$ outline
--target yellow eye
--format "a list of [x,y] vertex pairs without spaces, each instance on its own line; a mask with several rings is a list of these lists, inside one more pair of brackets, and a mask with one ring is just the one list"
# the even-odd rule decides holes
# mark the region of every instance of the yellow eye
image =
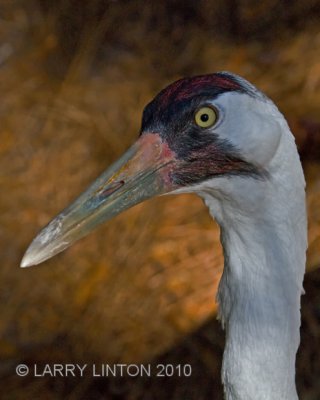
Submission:
[[210,107],[203,107],[196,111],[195,116],[195,120],[196,124],[202,128],[208,128],[214,125],[217,120],[218,116],[217,111],[214,109]]

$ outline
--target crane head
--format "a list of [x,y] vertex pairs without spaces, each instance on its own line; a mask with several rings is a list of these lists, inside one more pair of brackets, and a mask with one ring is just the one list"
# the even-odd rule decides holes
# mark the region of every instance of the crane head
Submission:
[[[266,174],[266,166],[274,154],[279,143],[280,136],[275,119],[269,118],[274,106],[263,94],[245,80],[233,74],[223,72],[181,79],[173,83],[161,91],[144,109],[140,134],[135,144],[68,207],[64,210],[45,227],[32,242],[22,259],[21,266],[25,267],[41,263],[62,251],[95,228],[99,224],[135,205],[154,196],[168,193],[189,192],[196,192],[220,178],[231,178],[237,176],[259,178]],[[258,121],[258,129],[251,129]],[[270,107],[270,113],[265,112]]]

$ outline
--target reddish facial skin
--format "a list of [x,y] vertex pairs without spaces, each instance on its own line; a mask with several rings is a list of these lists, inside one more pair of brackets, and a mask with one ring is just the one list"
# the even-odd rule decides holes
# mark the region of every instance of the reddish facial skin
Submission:
[[[169,147],[167,142],[163,139],[159,133],[147,132],[140,136],[137,142],[139,149],[136,156],[132,160],[134,163],[136,158],[137,160],[139,157],[143,164],[143,168],[151,168],[155,169],[159,168],[159,173],[164,184],[164,187],[168,189],[171,188],[173,183],[171,177],[173,171],[175,170],[177,161],[177,157],[174,151]],[[137,166],[139,169],[139,162],[137,162]],[[130,165],[127,166],[130,168]]]

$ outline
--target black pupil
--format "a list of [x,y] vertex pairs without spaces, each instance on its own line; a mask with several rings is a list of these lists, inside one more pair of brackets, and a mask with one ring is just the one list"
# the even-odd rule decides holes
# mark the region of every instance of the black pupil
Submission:
[[207,122],[209,119],[209,115],[205,113],[203,114],[202,114],[200,118],[202,122]]

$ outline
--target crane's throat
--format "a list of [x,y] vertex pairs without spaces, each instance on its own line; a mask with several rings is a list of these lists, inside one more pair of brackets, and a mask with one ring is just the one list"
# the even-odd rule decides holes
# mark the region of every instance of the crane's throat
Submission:
[[[259,217],[228,207],[225,200],[223,205],[215,199],[204,196],[212,214],[217,214],[221,230],[221,241],[223,248],[225,262],[223,275],[220,282],[217,298],[219,305],[219,316],[226,333],[226,345],[224,354],[222,376],[227,400],[279,399],[288,400],[297,399],[295,384],[295,359],[300,340],[300,300],[305,263],[306,231],[305,214],[303,210],[291,219],[278,222],[272,219],[269,212]],[[297,233],[295,218],[300,218],[304,223],[300,224],[301,230]]]

